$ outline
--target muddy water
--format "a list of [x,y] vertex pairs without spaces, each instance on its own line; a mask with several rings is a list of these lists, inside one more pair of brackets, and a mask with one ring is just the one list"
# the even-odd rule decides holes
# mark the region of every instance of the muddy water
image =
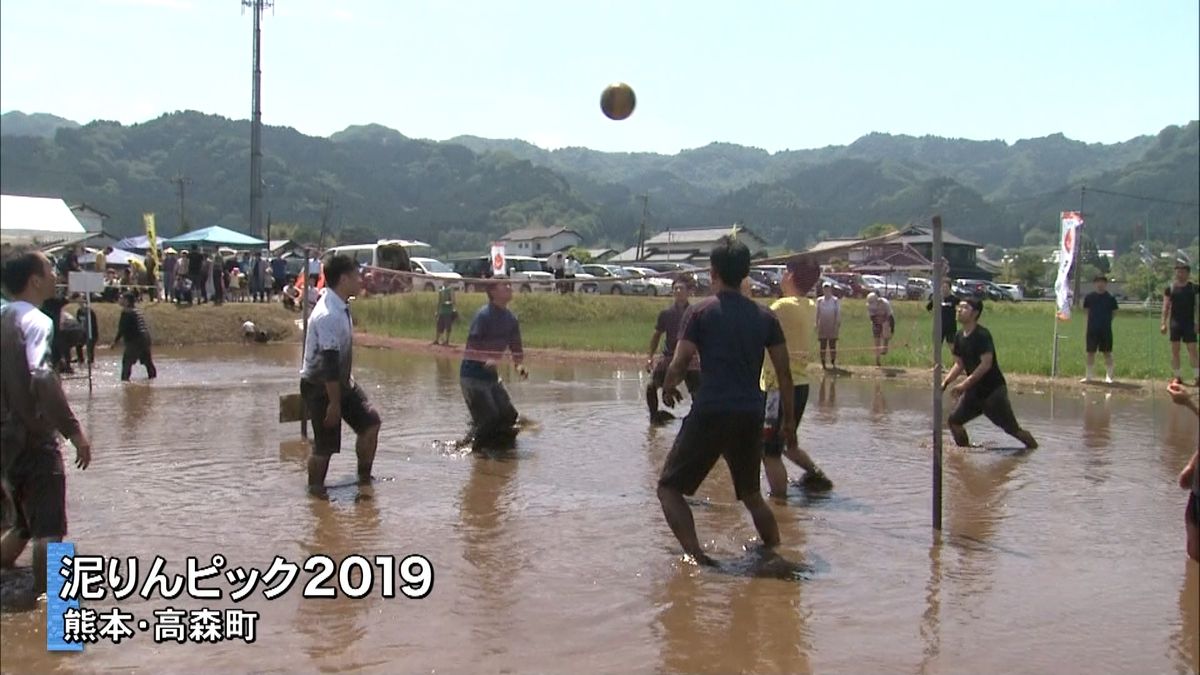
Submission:
[[[984,448],[946,455],[945,535],[936,539],[930,529],[928,394],[922,389],[844,379],[815,383],[800,437],[838,485],[828,498],[809,498],[798,491],[777,512],[783,538],[782,555],[810,567],[802,581],[736,574],[754,567],[742,547],[755,536],[720,465],[693,502],[700,536],[734,574],[683,565],[654,498],[655,479],[677,427],[647,428],[637,373],[534,363],[531,381],[509,385],[518,408],[544,426],[522,435],[513,459],[459,457],[434,443],[461,435],[466,422],[454,362],[365,349],[355,356],[358,378],[384,417],[374,486],[354,488],[352,452],[333,458],[331,502],[312,501],[303,494],[305,451],[294,425],[277,425],[277,393],[295,387],[295,347],[162,351],[157,383],[120,386],[110,357],[90,399],[84,383],[71,383],[74,405],[95,440],[93,468],[69,473],[70,538],[82,553],[165,557],[180,572],[185,557],[224,553],[232,565],[266,567],[276,554],[297,562],[312,554],[425,554],[436,569],[435,588],[427,599],[303,600],[300,585],[270,603],[257,594],[241,606],[262,612],[256,644],[155,645],[146,633],[118,646],[102,642],[79,654],[47,654],[42,610],[0,616],[3,671],[508,672],[1196,672],[1199,572],[1184,556],[1183,493],[1174,482],[1197,442],[1197,422],[1161,399],[1135,402],[1098,393],[1018,396],[1015,411],[1044,446],[1031,454]],[[139,617],[163,608],[232,605],[156,598],[119,604]],[[974,425],[975,440],[1002,448],[1011,442],[983,422]]]

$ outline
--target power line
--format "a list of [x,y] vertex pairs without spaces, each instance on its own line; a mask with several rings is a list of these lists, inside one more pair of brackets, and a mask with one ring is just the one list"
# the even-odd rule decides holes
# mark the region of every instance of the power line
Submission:
[[1112,196],[1143,201],[1190,207],[1200,207],[1200,203],[1194,202],[1189,202],[1141,195],[1137,195],[1106,190],[1095,188],[1088,188],[1087,191]]

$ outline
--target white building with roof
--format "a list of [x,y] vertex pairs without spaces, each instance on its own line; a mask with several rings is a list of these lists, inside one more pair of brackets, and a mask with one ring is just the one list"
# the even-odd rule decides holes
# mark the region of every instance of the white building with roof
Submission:
[[538,257],[542,257],[558,251],[566,251],[582,244],[582,237],[576,231],[562,227],[527,227],[511,231],[504,235],[499,241],[503,243],[507,254]]
[[639,259],[637,247],[632,247],[611,258],[610,262],[616,263],[647,262],[688,262],[707,261],[712,249],[720,238],[736,231],[737,238],[748,246],[752,256],[764,252],[767,247],[766,243],[747,228],[740,226],[730,227],[668,230],[655,235],[645,241],[642,254]]
[[40,246],[84,239],[88,234],[84,227],[64,201],[58,198],[35,197],[12,195],[0,195],[0,241],[13,244],[31,244]]

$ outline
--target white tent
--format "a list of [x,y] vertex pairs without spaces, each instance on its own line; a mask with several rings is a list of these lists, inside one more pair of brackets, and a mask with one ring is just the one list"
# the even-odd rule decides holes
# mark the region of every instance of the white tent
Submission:
[[9,243],[31,243],[42,245],[70,240],[77,240],[86,236],[87,232],[63,200],[56,198],[31,197],[10,195],[0,195],[0,240]]

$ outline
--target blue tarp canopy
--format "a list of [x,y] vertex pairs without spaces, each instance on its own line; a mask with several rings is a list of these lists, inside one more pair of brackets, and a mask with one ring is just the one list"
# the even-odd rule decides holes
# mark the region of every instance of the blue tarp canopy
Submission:
[[219,226],[212,226],[189,232],[161,241],[161,245],[178,247],[187,246],[194,244],[202,246],[228,246],[234,248],[261,248],[266,246],[268,242]]

